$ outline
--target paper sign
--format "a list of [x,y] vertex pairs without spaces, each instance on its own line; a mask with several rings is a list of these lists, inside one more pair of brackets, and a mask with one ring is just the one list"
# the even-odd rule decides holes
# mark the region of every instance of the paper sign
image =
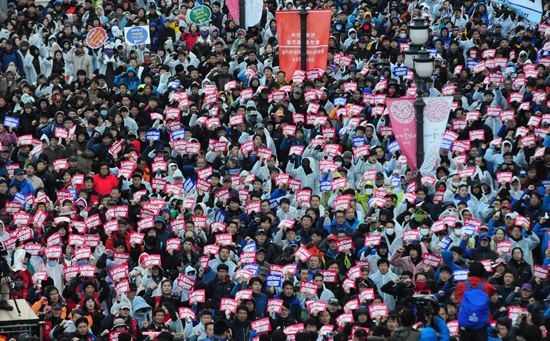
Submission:
[[511,253],[512,242],[510,241],[498,241],[497,244],[496,252],[497,254],[501,252],[504,253]]
[[261,319],[251,322],[251,329],[259,334],[264,333],[270,332],[271,331],[271,327],[269,317]]
[[283,301],[284,300],[276,299],[270,299],[268,300],[267,311],[272,311],[276,313],[280,313],[282,309]]
[[380,304],[370,305],[369,308],[370,317],[373,319],[377,317],[378,316],[385,317],[383,316],[388,316],[387,305],[384,303]]
[[437,268],[438,267],[440,266],[442,259],[440,256],[430,254],[426,253],[423,258],[423,264],[426,264]]

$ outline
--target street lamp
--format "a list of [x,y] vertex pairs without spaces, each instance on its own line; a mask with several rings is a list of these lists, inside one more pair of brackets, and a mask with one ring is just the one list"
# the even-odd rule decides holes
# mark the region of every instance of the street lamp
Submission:
[[307,20],[308,12],[306,8],[306,1],[302,0],[301,8],[299,12],[300,19],[301,25],[301,67],[302,71],[307,71]]
[[[431,77],[434,71],[434,59],[424,47],[429,38],[429,22],[424,18],[414,18],[412,23],[409,26],[409,35],[411,42],[408,51],[405,51],[405,63],[408,68],[413,71],[414,78],[417,89],[417,93],[416,100],[414,104],[416,110],[417,136],[417,166],[419,170],[424,160],[424,138],[423,129],[425,104],[422,98],[426,80]],[[421,177],[420,171],[417,178]]]

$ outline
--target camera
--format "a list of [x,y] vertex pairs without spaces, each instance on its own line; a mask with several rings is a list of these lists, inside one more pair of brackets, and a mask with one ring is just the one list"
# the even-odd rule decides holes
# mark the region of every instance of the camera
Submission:
[[419,320],[426,320],[421,317],[434,317],[438,315],[440,306],[438,301],[433,294],[417,294],[413,296],[414,301],[414,305],[418,312]]

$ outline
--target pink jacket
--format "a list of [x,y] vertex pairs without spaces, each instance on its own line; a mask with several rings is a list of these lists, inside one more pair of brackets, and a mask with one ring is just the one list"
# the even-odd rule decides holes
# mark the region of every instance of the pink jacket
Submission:
[[[417,272],[424,272],[424,265],[422,261],[415,266],[414,264],[410,257],[411,256],[402,257],[400,252],[395,251],[392,255],[390,259],[390,264],[401,269],[403,271],[411,271],[413,274],[413,283],[415,283],[415,276]],[[422,251],[422,255],[429,253],[423,242],[419,242]],[[432,268],[430,268],[430,271],[425,275],[429,278],[433,278],[434,272]]]
[[17,143],[17,137],[15,133],[10,133],[7,131],[0,136],[0,141],[5,149],[9,150],[10,154]]

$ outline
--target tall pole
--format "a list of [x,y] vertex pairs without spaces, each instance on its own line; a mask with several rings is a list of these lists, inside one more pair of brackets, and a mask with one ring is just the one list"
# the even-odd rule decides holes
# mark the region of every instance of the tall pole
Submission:
[[301,8],[299,12],[301,25],[301,71],[307,71],[307,20],[308,12],[306,9],[306,4],[305,0],[302,0],[302,4]]
[[416,100],[414,105],[416,112],[417,138],[417,162],[418,172],[417,176],[419,180],[419,185],[421,184],[420,180],[422,176],[420,170],[424,160],[424,131],[423,127],[424,123],[424,112],[425,104],[423,100],[423,95],[425,83],[423,77],[417,77],[418,82],[417,87],[417,93]]
[[245,4],[245,0],[239,0],[239,18],[240,28],[245,30],[247,29],[245,19],[246,21]]

